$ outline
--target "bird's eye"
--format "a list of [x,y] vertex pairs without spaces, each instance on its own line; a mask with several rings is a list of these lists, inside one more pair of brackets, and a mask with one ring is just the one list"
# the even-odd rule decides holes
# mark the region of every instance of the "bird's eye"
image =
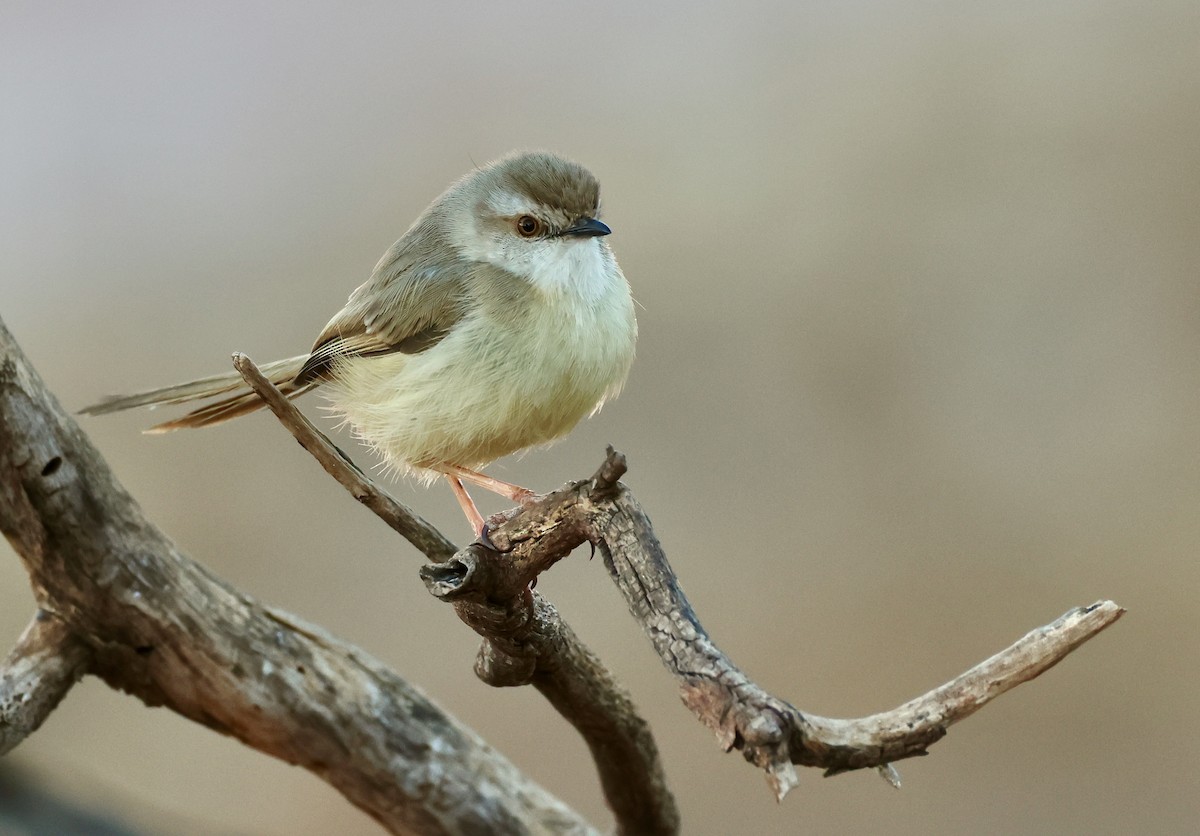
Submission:
[[521,215],[516,222],[516,228],[519,234],[523,237],[529,238],[538,234],[542,229],[542,224],[538,219],[530,215]]

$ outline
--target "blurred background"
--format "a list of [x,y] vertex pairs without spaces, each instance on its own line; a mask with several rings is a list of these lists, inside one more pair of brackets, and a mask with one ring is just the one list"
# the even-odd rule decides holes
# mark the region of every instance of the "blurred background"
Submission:
[[[514,148],[549,147],[586,163],[601,179],[612,244],[641,304],[639,357],[624,395],[554,448],[496,465],[494,474],[544,491],[594,471],[610,441],[630,457],[629,477],[711,635],[753,678],[803,709],[835,717],[884,711],[948,679],[1073,606],[1113,597],[1129,615],[1061,665],[953,729],[928,758],[899,764],[905,787],[896,793],[870,772],[823,779],[814,771],[778,806],[757,770],[726,754],[687,712],[599,563],[578,552],[538,586],[625,683],[654,727],[689,833],[1182,832],[1200,816],[1197,691],[1200,464],[1200,7],[1192,0],[979,4],[935,2],[379,4],[6,3],[0,18],[0,314],[65,406],[225,369],[234,349],[263,361],[299,353],[425,205],[466,170]],[[602,828],[610,825],[584,745],[531,689],[489,690],[470,671],[478,640],[419,583],[417,553],[356,504],[268,416],[164,438],[138,434],[157,416],[141,412],[82,422],[127,487],[188,552],[242,589],[332,630],[389,663]],[[43,788],[151,833],[378,833],[377,826],[316,778],[87,679],[4,765]],[[0,636],[14,641],[34,608],[26,577],[5,544],[0,548]],[[469,533],[449,490],[397,484],[394,492],[462,542]]]

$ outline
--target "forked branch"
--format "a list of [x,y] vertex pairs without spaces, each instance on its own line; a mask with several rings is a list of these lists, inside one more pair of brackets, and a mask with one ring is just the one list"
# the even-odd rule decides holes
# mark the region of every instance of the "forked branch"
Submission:
[[[593,756],[606,800],[615,817],[618,832],[625,834],[677,834],[681,820],[648,725],[636,710],[629,696],[544,597],[528,588],[533,574],[522,580],[513,574],[514,562],[477,543],[451,557],[452,549],[442,535],[372,482],[264,376],[247,356],[236,354],[234,366],[289,431],[339,483],[433,561],[447,561],[422,568],[421,574],[435,596],[453,603],[460,618],[485,638],[474,669],[483,682],[498,687],[532,684],[581,735]],[[482,564],[489,575],[473,574],[462,559],[480,552],[497,558]],[[553,548],[552,537],[543,543],[546,554]]]
[[[502,525],[490,532],[491,548],[475,543],[441,563],[421,569],[432,595],[455,604],[461,618],[484,637],[476,672],[493,684],[537,683],[533,673],[548,662],[538,649],[553,645],[565,627],[542,599],[528,591],[539,575],[586,541],[603,554],[607,569],[666,667],[679,681],[683,702],[716,736],[723,750],[740,750],[747,760],[765,770],[771,789],[780,800],[797,784],[796,765],[822,768],[829,775],[870,767],[878,767],[889,781],[897,782],[890,763],[925,753],[950,727],[1006,691],[1041,674],[1118,619],[1125,611],[1109,600],[1074,609],[949,682],[891,711],[857,719],[832,719],[805,713],[754,684],[711,640],[685,596],[648,519],[631,492],[619,480],[626,471],[625,458],[611,448],[593,478],[569,484],[529,507],[492,518]],[[269,399],[277,416],[293,432],[301,416],[284,397]],[[234,362],[261,395],[272,386],[265,378],[252,379],[249,361],[241,357]],[[317,456],[338,471],[345,457]],[[548,617],[558,626],[551,630],[544,627]]]
[[28,570],[38,604],[52,616],[35,620],[5,664],[0,686],[4,745],[12,746],[41,722],[86,665],[87,671],[155,706],[160,705],[266,753],[313,771],[394,833],[595,833],[586,821],[526,777],[514,765],[379,661],[321,630],[242,594],[187,557],[144,516],[73,419],[61,409],[0,321],[0,527]]
[[828,775],[868,767],[886,767],[894,761],[922,754],[945,733],[948,726],[970,715],[996,696],[1040,674],[1119,618],[1124,611],[1109,600],[1071,611],[1049,625],[1034,630],[1013,645],[950,682],[891,711],[855,720],[836,720],[805,713],[756,685],[710,639],[684,594],[644,512],[628,489],[617,481],[625,470],[623,457],[611,450],[594,478],[572,484],[548,496],[535,508],[523,510],[490,537],[504,556],[473,548],[452,559],[464,565],[460,575],[490,577],[505,570],[492,566],[505,561],[512,576],[498,588],[508,591],[531,579],[580,542],[591,542],[604,556],[606,566],[664,664],[678,679],[684,704],[715,733],[722,748],[740,750],[747,760],[764,769],[773,792],[781,799],[797,782],[794,764],[822,768]]
[[[591,833],[590,827],[388,669],[321,630],[241,594],[186,557],[142,515],[78,427],[59,407],[0,322],[0,528],[26,564],[41,610],[0,670],[0,750],[8,750],[35,729],[84,672],[317,773],[395,832]],[[585,541],[596,548],[663,662],[678,679],[684,702],[721,742],[765,770],[779,798],[796,784],[795,765],[822,767],[828,774],[885,764],[925,752],[947,729],[1001,693],[1042,673],[1124,612],[1110,601],[1071,611],[952,681],[892,711],[856,720],[834,720],[807,714],[760,689],[714,645],[688,602],[644,513],[621,479],[626,462],[612,449],[594,477],[567,485],[532,505],[495,518],[490,547],[477,543],[458,551],[441,534],[382,492],[265,381],[246,357],[236,365],[294,434],[348,490],[436,562],[421,571],[429,589],[484,638],[475,671],[493,685],[533,684],[581,732],[592,751],[621,832],[674,833],[680,824],[650,733],[622,689],[530,584]]]

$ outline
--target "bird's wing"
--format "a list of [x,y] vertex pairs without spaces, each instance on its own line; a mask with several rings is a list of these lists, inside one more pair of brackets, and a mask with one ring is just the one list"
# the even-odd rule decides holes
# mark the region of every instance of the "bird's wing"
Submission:
[[413,354],[426,350],[441,340],[462,317],[468,271],[460,262],[447,261],[445,257],[450,248],[433,248],[444,256],[439,260],[413,252],[406,242],[412,238],[411,233],[396,244],[380,262],[370,279],[352,293],[345,307],[332,318],[315,341],[312,351],[295,380],[298,385],[321,378],[338,358],[350,356],[375,356],[399,352]]

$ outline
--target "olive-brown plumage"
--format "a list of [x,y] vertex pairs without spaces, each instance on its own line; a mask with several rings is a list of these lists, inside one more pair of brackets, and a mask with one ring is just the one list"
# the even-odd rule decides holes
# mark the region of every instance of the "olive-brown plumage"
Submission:
[[[425,477],[446,476],[478,534],[484,523],[461,485],[464,479],[518,500],[530,493],[475,471],[500,456],[559,438],[621,388],[633,358],[636,327],[630,290],[604,238],[610,230],[599,219],[599,184],[585,168],[551,153],[515,153],[466,175],[435,200],[378,263],[371,276],[322,330],[310,353],[263,366],[264,373],[291,398],[320,386],[333,407],[390,466]],[[108,400],[83,410],[95,413],[226,395],[222,399],[152,429],[157,432],[220,423],[263,406],[234,373]]]

